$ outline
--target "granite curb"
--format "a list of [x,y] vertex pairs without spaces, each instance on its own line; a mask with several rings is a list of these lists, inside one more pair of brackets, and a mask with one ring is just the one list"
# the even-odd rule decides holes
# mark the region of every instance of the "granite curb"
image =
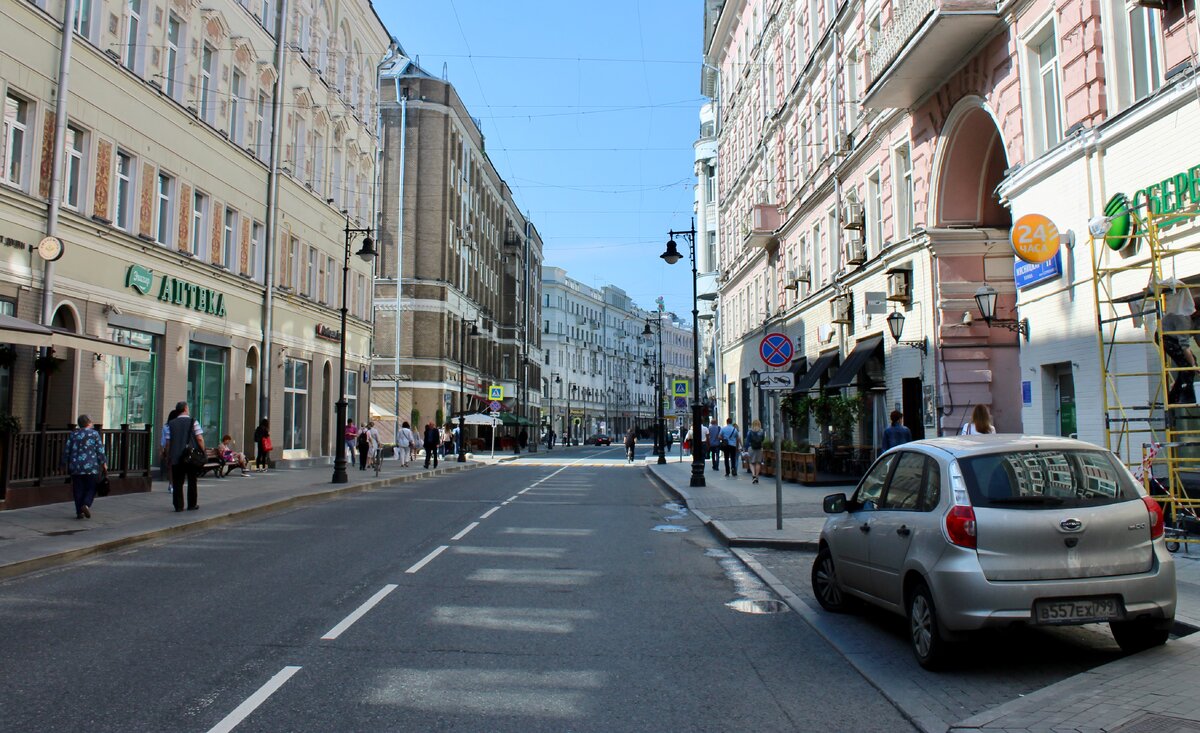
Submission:
[[91,545],[12,562],[0,565],[0,579],[6,579],[57,566],[151,540],[185,534],[304,505],[312,504],[347,495],[375,490],[430,477],[456,473],[489,465],[485,463],[473,462],[467,465],[433,469],[419,473],[377,479],[352,485],[325,489],[278,499],[254,506],[224,511],[217,514],[99,542]]

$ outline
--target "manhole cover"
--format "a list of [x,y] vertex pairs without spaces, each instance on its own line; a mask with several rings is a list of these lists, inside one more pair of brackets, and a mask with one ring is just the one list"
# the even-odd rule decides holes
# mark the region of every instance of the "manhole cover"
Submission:
[[740,599],[726,603],[726,605],[736,611],[749,614],[772,614],[785,612],[789,610],[787,605],[782,601],[774,599],[759,600],[743,599]]
[[1148,713],[1134,719],[1114,730],[1110,733],[1195,733],[1200,730],[1200,721],[1190,720],[1156,714]]
[[652,531],[668,533],[679,533],[688,531],[689,530],[685,527],[667,524],[661,524],[652,528]]

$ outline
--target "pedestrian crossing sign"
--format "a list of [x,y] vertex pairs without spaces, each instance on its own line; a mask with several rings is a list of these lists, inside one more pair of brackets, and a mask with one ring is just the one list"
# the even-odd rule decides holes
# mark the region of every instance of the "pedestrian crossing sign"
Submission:
[[489,401],[499,401],[504,399],[504,389],[502,385],[489,385]]
[[689,384],[687,380],[681,380],[677,379],[672,381],[672,394],[676,397],[689,397]]

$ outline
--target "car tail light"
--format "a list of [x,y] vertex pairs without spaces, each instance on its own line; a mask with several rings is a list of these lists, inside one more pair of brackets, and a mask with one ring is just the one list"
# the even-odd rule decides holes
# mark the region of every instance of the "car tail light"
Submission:
[[1142,499],[1145,504],[1150,515],[1150,525],[1151,539],[1156,539],[1164,535],[1164,511],[1160,504],[1153,498],[1149,496],[1141,496]]
[[946,531],[950,541],[954,544],[962,547],[974,549],[977,545],[976,534],[976,519],[972,506],[952,506],[945,518]]

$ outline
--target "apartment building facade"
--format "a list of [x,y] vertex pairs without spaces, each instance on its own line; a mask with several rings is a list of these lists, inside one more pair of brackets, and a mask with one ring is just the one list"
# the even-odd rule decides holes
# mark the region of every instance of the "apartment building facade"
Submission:
[[[20,0],[0,7],[0,90],[5,95],[0,210],[5,245],[0,260],[0,313],[144,349],[144,358],[104,356],[81,349],[60,350],[44,421],[54,427],[66,426],[80,412],[109,427],[159,428],[176,401],[187,399],[213,445],[227,432],[246,447],[260,418],[270,418],[276,460],[328,459],[339,442],[335,420],[344,228],[372,227],[377,66],[389,50],[389,36],[368,2],[229,0],[213,3],[91,0],[71,3],[77,10],[64,36],[64,2]],[[358,398],[369,356],[371,264],[355,261],[348,276],[347,377],[352,416],[366,415]],[[16,346],[0,380],[0,411],[18,416],[28,430],[38,421],[33,348]],[[62,241],[64,253],[49,272],[32,248],[48,233]],[[61,195],[52,201],[57,127],[62,128]],[[70,68],[69,87],[59,87],[60,59]],[[65,105],[64,125],[56,125],[59,100]]]
[[[449,81],[432,76],[402,54],[380,72],[384,155],[381,191],[381,252],[375,287],[375,357],[372,361],[372,411],[387,432],[399,421],[444,423],[457,413],[487,411],[495,401],[508,434],[532,433],[540,407],[542,351],[540,322],[542,242],[535,226],[519,209],[512,193],[487,154],[483,132]],[[501,387],[502,396],[495,400],[491,387]]]

